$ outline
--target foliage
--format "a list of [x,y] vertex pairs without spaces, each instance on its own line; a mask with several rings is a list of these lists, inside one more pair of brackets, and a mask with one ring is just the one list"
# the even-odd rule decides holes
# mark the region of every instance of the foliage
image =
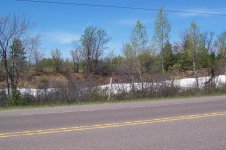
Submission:
[[7,95],[5,90],[1,89],[0,92],[0,106],[7,106],[8,105],[8,101],[6,100],[8,100]]
[[162,6],[156,16],[155,22],[154,39],[155,44],[157,47],[157,49],[160,53],[161,63],[161,67],[163,75],[165,73],[164,64],[164,59],[162,55],[161,54],[163,54],[163,50],[165,45],[166,45],[167,41],[169,41],[169,35],[171,30],[171,26],[169,22],[168,17]]
[[136,24],[136,25],[132,31],[131,37],[130,42],[131,40],[131,44],[134,50],[134,52],[136,56],[140,55],[146,51],[147,49],[148,38],[146,28],[140,20],[138,20]]

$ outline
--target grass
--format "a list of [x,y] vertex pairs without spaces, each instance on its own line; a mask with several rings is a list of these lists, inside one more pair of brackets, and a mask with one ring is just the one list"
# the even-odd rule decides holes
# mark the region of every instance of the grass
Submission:
[[37,105],[39,104],[32,105],[18,106],[14,106],[0,107],[0,110],[5,110],[22,109],[27,109],[44,108],[60,107],[71,106],[76,106],[89,105],[106,104],[126,103],[135,102],[141,102],[154,101],[167,100],[184,99],[199,97],[204,97],[209,96],[207,97],[216,96],[221,96],[226,95],[226,93],[224,92],[218,92],[214,93],[205,93],[207,94],[200,93],[196,94],[198,95],[182,96],[177,96],[167,97],[149,98],[145,98],[133,99],[119,100],[99,101],[95,101],[77,102],[71,103],[53,104],[49,104]]

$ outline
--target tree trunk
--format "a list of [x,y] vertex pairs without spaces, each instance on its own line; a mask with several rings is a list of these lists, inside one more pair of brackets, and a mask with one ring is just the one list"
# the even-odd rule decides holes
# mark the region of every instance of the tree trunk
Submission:
[[11,94],[10,95],[10,90],[9,77],[9,73],[7,65],[8,67],[7,62],[7,60],[5,59],[3,60],[5,69],[6,82],[7,92],[8,98],[9,98]]
[[163,58],[161,61],[161,67],[163,75],[165,75],[164,62]]
[[76,72],[79,73],[79,63],[76,63],[77,67],[76,68]]
[[108,95],[109,93],[108,98],[107,100],[109,101],[111,97],[112,89],[112,78],[110,78],[109,88],[109,92]]
[[132,88],[131,90],[133,93],[134,89],[134,76],[132,74],[131,80],[132,78],[131,84],[132,82]]
[[224,55],[225,67],[225,86],[226,84],[226,47],[224,51]]
[[164,76],[164,80],[165,79],[165,75],[164,62],[163,56],[164,42],[164,37],[163,32],[164,32],[162,27],[161,35],[162,39],[161,37],[161,64],[162,72]]
[[98,64],[99,66],[98,57],[98,50],[97,50],[95,58],[95,67],[97,74],[99,71],[99,67]]
[[91,71],[91,66],[90,68],[91,64],[90,57],[88,53],[87,63],[86,61],[87,65],[87,73],[90,73]]
[[166,79],[164,65],[164,61],[162,57],[161,64],[162,72],[163,74],[164,86],[166,86]]
[[142,65],[140,65],[139,76],[140,77],[142,92],[144,88],[143,80],[143,76]]
[[195,58],[193,56],[193,70],[196,81],[196,88],[199,88],[199,83],[197,74],[196,67]]
[[76,71],[76,63],[74,61],[73,66],[73,70],[75,74]]
[[[226,63],[225,65],[225,86],[226,84]],[[225,61],[226,61],[226,60],[225,59]]]

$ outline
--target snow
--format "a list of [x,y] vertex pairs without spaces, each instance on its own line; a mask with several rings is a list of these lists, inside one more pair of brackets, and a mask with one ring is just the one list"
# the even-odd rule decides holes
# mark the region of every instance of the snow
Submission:
[[[141,90],[142,88],[142,83],[138,83],[130,84],[126,83],[123,83],[119,84],[115,84],[109,85],[111,84],[105,85],[100,86],[100,89],[105,90],[110,90],[111,88],[111,93],[115,94],[123,92],[129,92],[131,91],[133,86],[131,85],[134,85],[134,88],[137,90]],[[166,81],[166,85],[170,85],[173,81],[174,86],[177,86],[183,89],[185,89],[194,88],[196,85],[196,78],[183,78],[185,79],[172,80],[168,80]],[[225,75],[219,75],[221,76],[216,76],[213,80],[217,87],[219,87],[226,83],[226,79]],[[210,77],[200,77],[198,78],[199,88],[201,89],[204,87],[206,82],[209,81]],[[146,88],[153,87],[157,88],[163,84],[164,83],[158,82],[160,83],[145,83],[147,82],[143,83],[143,87]]]
[[[141,90],[142,88],[142,83],[132,83],[134,84],[126,83],[117,83],[115,84],[110,84],[99,86],[98,88],[103,91],[112,92],[110,93],[116,94],[124,92],[129,92],[131,91],[133,87],[137,90]],[[175,80],[174,81],[168,80],[166,81],[166,85],[174,84],[174,86],[177,86],[183,89],[194,88],[196,85],[196,79],[194,78],[183,78],[185,79],[181,79]],[[21,88],[17,89],[22,93],[20,94],[29,94],[33,96],[37,96],[38,93],[44,93],[45,91],[45,90],[41,89],[27,88]],[[215,83],[217,87],[219,87],[226,83],[226,76],[224,75],[218,75],[220,76],[216,76],[213,80]],[[145,82],[144,84],[143,82],[143,88],[150,88],[158,89],[159,85],[160,86],[164,84],[160,82],[156,83],[149,83]],[[198,78],[199,86],[200,89],[204,87],[206,82],[211,78],[207,76],[208,77],[200,77]],[[57,89],[51,88],[47,89],[46,89],[47,94],[48,93],[52,92]]]

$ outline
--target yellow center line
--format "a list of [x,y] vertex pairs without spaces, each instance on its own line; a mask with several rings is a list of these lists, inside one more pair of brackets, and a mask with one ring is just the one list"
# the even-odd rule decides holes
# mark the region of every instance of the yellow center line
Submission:
[[64,128],[60,128],[41,130],[36,130],[24,131],[12,132],[4,133],[0,133],[0,138],[6,138],[20,136],[26,136],[37,135],[46,134],[61,133],[66,132],[81,131],[99,129],[112,128],[116,127],[131,126],[143,125],[147,124],[158,123],[168,122],[184,120],[189,120],[203,118],[211,117],[224,116],[226,115],[226,111],[224,112],[218,112],[202,114],[191,115],[187,115],[174,117],[163,118],[159,118],[147,120],[133,121],[127,122],[111,123],[105,124],[101,124],[86,126],[79,126]]

